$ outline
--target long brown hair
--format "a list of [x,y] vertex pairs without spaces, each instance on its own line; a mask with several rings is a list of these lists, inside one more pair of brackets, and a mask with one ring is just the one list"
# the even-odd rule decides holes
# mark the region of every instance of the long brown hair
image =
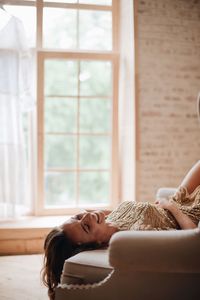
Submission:
[[77,245],[72,242],[60,227],[56,227],[48,234],[45,240],[44,245],[44,263],[42,271],[42,280],[45,286],[48,287],[48,295],[51,300],[55,300],[55,289],[60,282],[60,278],[65,260],[74,255],[82,251],[87,250],[91,250],[104,247],[106,245],[100,245],[96,243]]
[[65,260],[79,252],[77,246],[73,244],[69,238],[66,235],[60,227],[56,227],[48,234],[45,240],[44,245],[44,265],[42,271],[42,280],[44,285],[48,287],[48,295],[51,300],[54,300],[55,296],[55,289],[60,281],[60,277],[62,272],[63,265]]

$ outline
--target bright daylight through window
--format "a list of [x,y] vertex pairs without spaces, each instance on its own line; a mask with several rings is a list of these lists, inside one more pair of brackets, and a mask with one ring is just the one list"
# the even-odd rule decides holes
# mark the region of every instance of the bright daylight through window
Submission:
[[[29,159],[35,162],[31,172],[37,176],[37,183],[34,187],[37,191],[34,201],[37,201],[37,214],[54,214],[64,212],[75,212],[77,208],[86,207],[110,207],[117,192],[117,182],[115,174],[117,166],[117,122],[118,82],[118,54],[117,43],[118,37],[117,22],[118,0],[78,0],[42,1],[22,0],[18,1],[3,1],[5,10],[22,20],[32,52],[37,54],[34,57],[36,65],[36,83],[35,92],[37,103],[36,116],[37,126],[30,125],[30,112],[25,119],[25,130],[28,137]],[[33,139],[37,135],[37,146]],[[31,116],[32,122],[35,117]]]

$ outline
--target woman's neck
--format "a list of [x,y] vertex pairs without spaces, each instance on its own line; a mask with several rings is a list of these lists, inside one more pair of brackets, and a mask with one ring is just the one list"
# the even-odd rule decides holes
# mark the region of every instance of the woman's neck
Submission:
[[109,241],[113,234],[119,231],[118,227],[115,225],[111,223],[107,223],[108,227],[107,228],[108,241]]

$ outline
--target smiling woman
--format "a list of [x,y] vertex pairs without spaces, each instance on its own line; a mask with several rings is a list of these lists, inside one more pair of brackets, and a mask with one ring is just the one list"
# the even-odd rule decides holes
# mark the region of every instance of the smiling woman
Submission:
[[60,226],[55,228],[50,232],[46,238],[44,246],[45,253],[43,273],[42,275],[44,284],[48,287],[48,294],[50,299],[54,299],[54,294],[55,288],[59,282],[62,271],[63,264],[66,259],[80,252],[85,250],[98,248],[104,246],[106,246],[112,235],[117,231],[117,227],[105,221],[107,215],[110,211],[95,211],[93,212],[84,212],[73,217]]
[[146,202],[123,201],[114,211],[85,211],[73,217],[60,226],[52,230],[46,238],[44,247],[45,251],[45,257],[43,273],[43,282],[48,288],[48,293],[51,300],[53,300],[55,289],[59,282],[64,262],[68,258],[84,250],[95,249],[102,247],[107,246],[112,235],[118,231],[127,230],[167,230],[190,229],[195,228],[200,220],[200,183],[199,179],[200,169],[200,162],[196,162],[198,163],[191,169],[182,182],[176,193],[169,200],[163,199],[159,199],[153,204]]
[[96,243],[100,245],[105,244],[109,241],[111,237],[117,230],[116,226],[112,225],[111,223],[105,222],[105,213],[101,211],[97,212],[89,212],[84,214],[78,215],[78,218],[73,218],[69,221],[61,226],[65,234],[70,238],[72,242],[76,244],[81,245],[85,243]]
[[190,170],[186,175],[174,195],[168,199],[158,198],[155,203],[126,201],[122,202],[117,208],[112,211],[85,211],[73,217],[58,227],[53,229],[46,238],[44,247],[45,251],[44,267],[43,272],[43,282],[48,288],[48,294],[51,300],[53,300],[55,295],[55,289],[60,281],[60,276],[62,272],[64,261],[70,257],[82,251],[90,249],[96,249],[108,245],[110,239],[117,231],[134,230],[169,230],[192,229],[197,227],[200,220],[200,161],[198,161]]

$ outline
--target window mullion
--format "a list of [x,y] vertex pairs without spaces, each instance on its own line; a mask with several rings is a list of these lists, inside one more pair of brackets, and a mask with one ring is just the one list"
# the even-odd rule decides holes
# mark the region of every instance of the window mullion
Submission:
[[38,155],[37,158],[37,166],[38,170],[37,175],[37,198],[36,213],[38,214],[42,214],[45,205],[44,200],[44,136],[44,122],[43,124],[44,116],[44,57],[38,53],[37,57],[37,61],[38,65],[37,70],[37,137],[38,135],[37,142]]
[[[68,135],[72,136],[76,136],[80,135],[80,130],[76,132],[45,132],[46,135],[61,135],[70,136]],[[102,132],[89,133],[91,132],[81,132],[81,135],[84,136],[109,136],[112,134],[108,132],[109,133],[104,132],[100,133]]]
[[77,141],[77,197],[76,202],[77,200],[77,206],[79,205],[80,199],[80,171],[79,173],[80,165],[80,82],[79,78],[80,70],[80,60],[78,60],[78,93],[77,102],[78,100],[77,107]]
[[36,4],[37,6],[37,30],[36,47],[37,49],[41,49],[42,48],[43,34],[43,0],[37,0]]
[[107,60],[109,61],[118,56],[118,53],[107,51],[84,51],[86,50],[80,51],[73,51],[63,50],[59,51],[56,49],[44,49],[43,51],[39,50],[39,52],[42,52],[45,57],[51,59],[56,58],[65,59],[63,58],[70,59],[80,59],[87,60],[85,59],[92,60]]
[[90,10],[111,11],[112,9],[112,7],[107,5],[100,5],[94,4],[96,5],[89,4],[71,3],[62,3],[58,2],[54,1],[56,2],[44,2],[44,6],[46,7],[61,8],[73,9],[80,10],[78,9],[85,10]]
[[[77,165],[76,180],[77,178],[76,187],[76,204],[78,207],[80,200],[80,175],[79,171],[80,165],[80,140],[79,136],[80,128],[80,97],[79,99],[80,93],[80,83],[79,79],[80,69],[80,60],[78,60],[78,70],[77,74],[78,78],[78,88],[77,107]],[[79,10],[77,10],[77,20],[76,18],[77,26],[77,35],[76,37],[77,49],[79,49]]]
[[11,0],[13,1],[7,0],[2,0],[0,1],[1,5],[12,5],[27,6],[35,6],[36,2],[35,4],[35,1],[19,0]]
[[119,21],[120,3],[119,0],[113,0],[112,12],[112,43],[114,53],[119,51],[119,30],[120,26]]

